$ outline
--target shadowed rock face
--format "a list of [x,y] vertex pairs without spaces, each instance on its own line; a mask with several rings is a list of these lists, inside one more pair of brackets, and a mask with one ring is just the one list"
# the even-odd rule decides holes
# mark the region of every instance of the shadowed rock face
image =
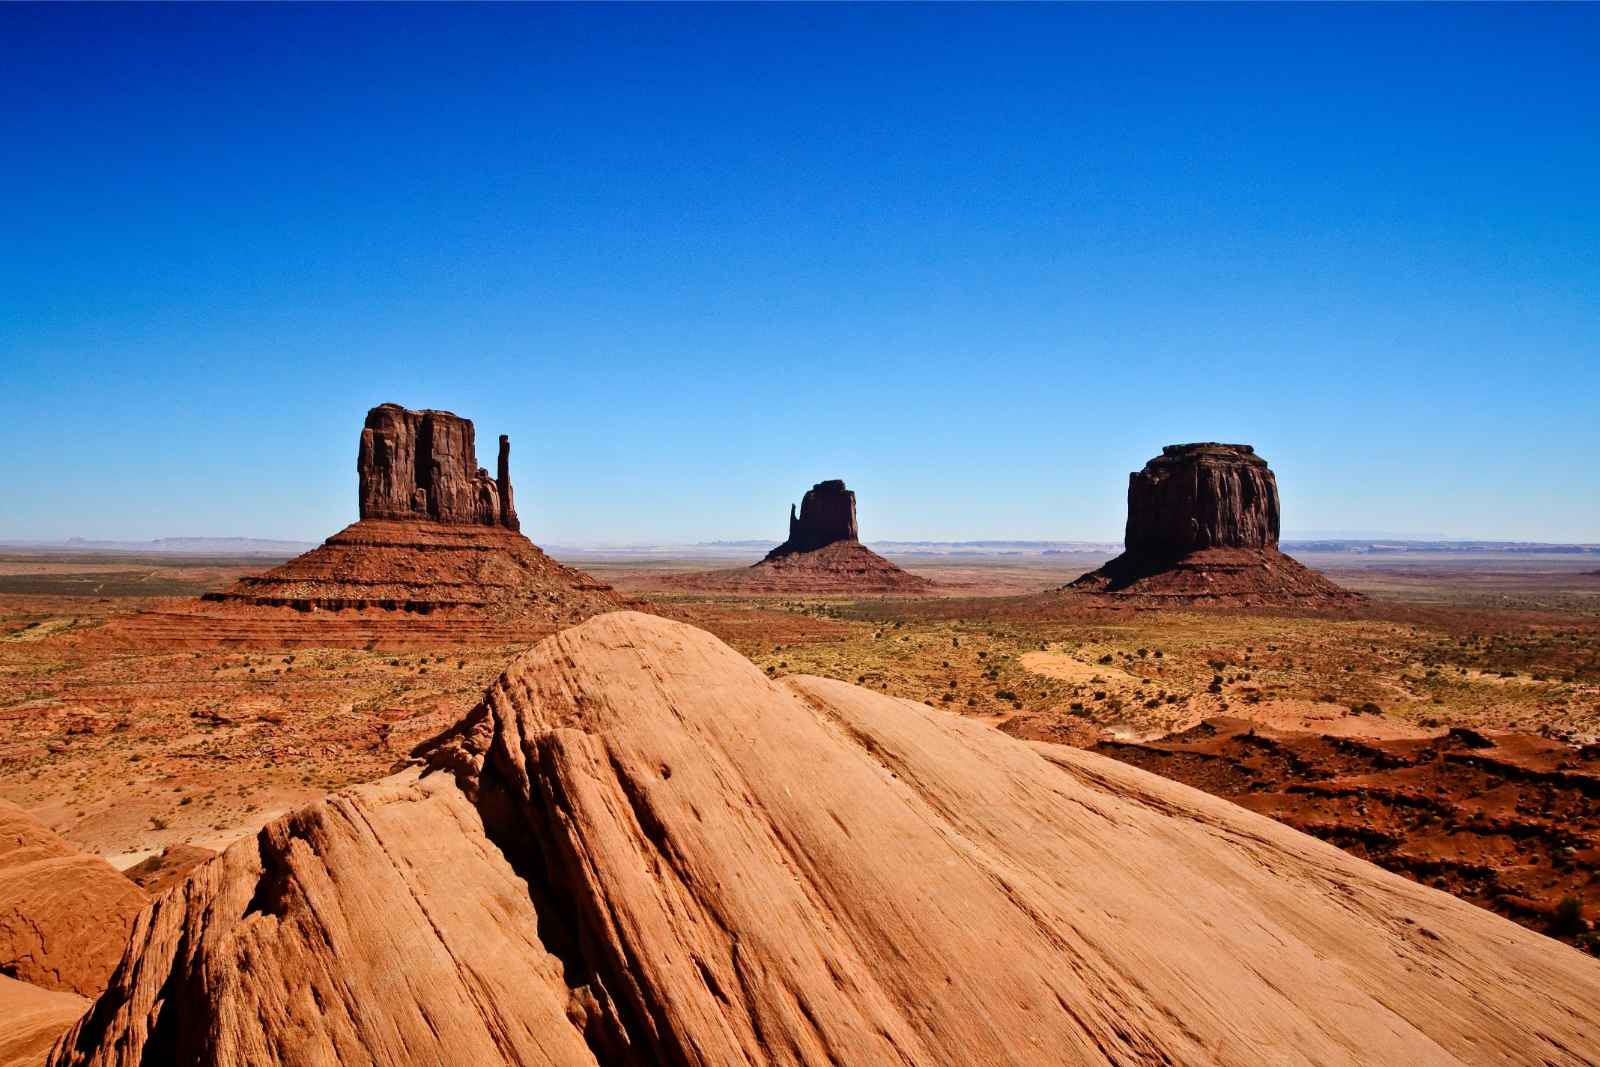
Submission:
[[1125,594],[1183,601],[1300,602],[1340,601],[1356,597],[1279,551],[1280,509],[1276,479],[1265,461],[1248,445],[1207,442],[1165,446],[1162,453],[1130,476],[1124,553],[1071,583],[1069,588],[1095,593]]
[[1270,548],[1278,545],[1280,524],[1279,498],[1275,478],[1266,462],[1248,445],[1199,443],[1167,446],[1140,471],[1130,475],[1125,546],[1129,552],[1157,558],[1175,558],[1194,551],[1211,548]]
[[413,411],[391,403],[370,409],[362,432],[358,460],[360,518],[365,519],[432,519],[447,524],[498,525],[516,531],[520,526],[513,506],[509,467],[509,439],[503,435],[499,439],[498,477],[493,478],[477,464],[473,422],[445,411]]
[[788,539],[768,554],[768,560],[795,553],[812,551],[837,542],[859,540],[854,492],[847,489],[843,480],[834,479],[818,483],[805,493],[798,513],[791,507]]

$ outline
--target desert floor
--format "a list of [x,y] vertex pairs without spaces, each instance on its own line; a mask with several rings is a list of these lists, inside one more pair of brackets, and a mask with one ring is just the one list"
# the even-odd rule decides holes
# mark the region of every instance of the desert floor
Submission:
[[[1301,560],[1371,599],[1337,614],[1226,608],[1149,609],[1091,603],[1053,590],[1103,560],[1078,556],[891,557],[943,586],[928,598],[738,598],[663,592],[663,575],[731,565],[725,558],[562,558],[613,584],[642,607],[711,630],[772,675],[811,674],[847,680],[991,723],[1012,734],[1092,747],[1266,812],[1412,877],[1448,889],[1527,924],[1582,941],[1560,919],[1561,900],[1576,897],[1587,917],[1600,918],[1600,585],[1593,558],[1305,555]],[[407,650],[125,647],[101,638],[106,621],[225,585],[264,561],[15,554],[0,557],[0,798],[16,802],[73,843],[125,867],[178,842],[217,848],[323,792],[386,775],[419,743],[457,720],[520,650],[517,646],[441,646]],[[1459,728],[1529,735],[1501,743],[1461,734]]]

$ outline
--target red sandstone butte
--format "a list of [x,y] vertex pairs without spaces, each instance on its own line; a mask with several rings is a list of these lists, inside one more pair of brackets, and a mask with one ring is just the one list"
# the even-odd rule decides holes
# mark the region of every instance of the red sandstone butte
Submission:
[[521,533],[513,498],[507,437],[500,436],[496,477],[477,465],[473,422],[445,411],[415,411],[385,403],[368,412],[360,437],[357,463],[359,520],[326,540],[323,545],[261,575],[245,577],[226,590],[205,594],[200,602],[148,612],[106,628],[107,636],[179,646],[190,643],[267,647],[379,644],[386,648],[420,644],[468,644],[531,640],[622,604],[614,590],[585,573],[554,561]]
[[1216,601],[1256,603],[1314,603],[1351,601],[1357,597],[1279,551],[1280,507],[1276,478],[1266,462],[1248,445],[1207,442],[1166,446],[1160,455],[1130,476],[1124,553],[1066,587],[1071,590],[1173,601]]
[[840,479],[819,482],[804,494],[798,512],[791,506],[788,538],[752,567],[685,576],[672,582],[677,586],[699,590],[778,594],[923,593],[935,588],[932,581],[907,572],[860,544],[855,495]]

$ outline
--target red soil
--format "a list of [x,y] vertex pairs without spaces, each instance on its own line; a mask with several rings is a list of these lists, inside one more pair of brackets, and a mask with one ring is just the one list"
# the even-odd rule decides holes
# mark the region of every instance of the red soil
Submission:
[[1185,732],[1150,742],[1102,741],[1092,750],[1196,787],[1276,819],[1412,879],[1445,890],[1527,925],[1571,940],[1599,937],[1558,921],[1557,905],[1564,898],[1577,898],[1586,917],[1600,915],[1600,747],[1579,748],[1527,734],[1485,733],[1459,728],[1439,737],[1374,739],[1266,729],[1242,719],[1219,716]]
[[1157,603],[1223,603],[1232,605],[1303,604],[1337,604],[1358,601],[1361,596],[1344,589],[1274,548],[1211,548],[1194,551],[1173,560],[1150,560],[1128,552],[1062,588],[1069,592],[1111,595]]
[[173,608],[146,612],[104,628],[105,639],[146,647],[231,646],[265,648],[367,645],[405,647],[532,640],[601,612],[616,609],[623,602],[611,588],[579,570],[557,563],[520,533],[495,526],[445,524],[427,521],[362,520],[344,529],[317,548],[261,575],[242,578],[228,589]]
[[817,595],[870,593],[913,594],[932,593],[936,587],[930,580],[907,572],[855,541],[837,541],[818,549],[768,558],[748,568],[716,571],[672,577],[668,584],[676,588],[704,591],[766,594]]

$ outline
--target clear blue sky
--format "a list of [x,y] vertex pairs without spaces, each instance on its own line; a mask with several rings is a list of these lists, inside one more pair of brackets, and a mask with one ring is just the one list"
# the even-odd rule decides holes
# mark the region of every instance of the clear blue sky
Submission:
[[857,490],[867,538],[1120,538],[1127,474],[1172,441],[1251,441],[1278,471],[1288,531],[1366,529],[1506,538],[1600,541],[1600,6],[908,7],[138,7],[0,5],[0,408],[6,475],[0,538],[239,535],[320,539],[354,518],[356,434],[366,408],[383,401],[451,409],[476,420],[481,438],[509,432],[525,528],[547,543],[615,543],[782,536],[789,503],[816,479],[842,476]]

